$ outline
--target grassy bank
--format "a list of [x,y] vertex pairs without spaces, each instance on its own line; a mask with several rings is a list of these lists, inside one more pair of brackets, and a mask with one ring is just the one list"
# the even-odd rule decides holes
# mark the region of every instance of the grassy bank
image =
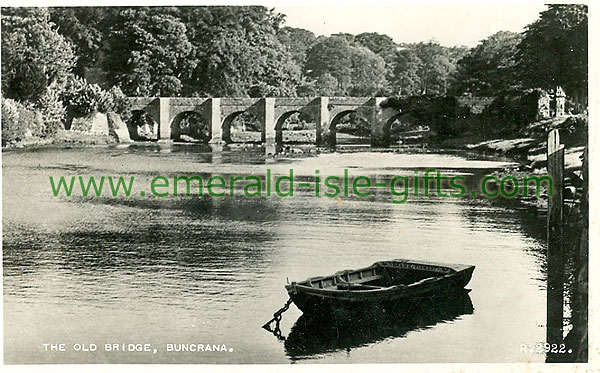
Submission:
[[29,147],[33,147],[51,145],[106,145],[116,143],[116,139],[110,136],[94,136],[67,130],[59,129],[56,134],[51,137],[43,138],[33,137],[25,138],[18,142],[13,142],[5,144],[2,148],[11,149]]
[[581,157],[587,141],[587,115],[575,115],[560,118],[556,118],[534,122],[511,134],[497,134],[480,131],[469,133],[453,138],[440,141],[437,145],[442,148],[461,149],[489,154],[495,154],[512,158],[519,162],[522,168],[530,171],[545,172],[546,164],[546,150],[547,134],[551,129],[559,128],[561,135],[561,141],[565,146],[565,169],[570,170],[580,169],[581,165]]

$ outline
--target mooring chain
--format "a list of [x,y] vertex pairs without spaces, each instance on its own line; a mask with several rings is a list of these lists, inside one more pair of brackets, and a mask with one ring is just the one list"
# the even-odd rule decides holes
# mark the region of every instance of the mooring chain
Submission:
[[[281,308],[273,314],[274,317],[265,324],[262,327],[266,330],[272,333],[280,340],[285,340],[285,337],[283,337],[280,327],[280,322],[282,318],[282,314],[289,309],[289,307],[293,301],[290,297],[282,308]],[[271,328],[271,324],[275,321],[275,328],[273,329]]]

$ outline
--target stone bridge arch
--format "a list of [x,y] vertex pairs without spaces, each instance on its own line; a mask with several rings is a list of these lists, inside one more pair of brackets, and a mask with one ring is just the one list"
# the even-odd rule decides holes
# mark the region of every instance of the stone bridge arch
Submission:
[[327,142],[329,146],[335,146],[335,130],[336,126],[343,117],[350,113],[356,113],[369,122],[371,127],[371,146],[388,146],[390,142],[389,135],[385,130],[386,123],[393,117],[401,113],[398,109],[382,106],[386,98],[382,97],[333,97],[331,98],[324,98],[327,104],[322,103],[322,110],[326,110],[325,115],[322,115],[321,126],[321,143]]
[[[192,113],[197,115],[206,123],[208,135],[208,139],[212,139],[212,129],[210,123],[211,117],[210,98],[168,98],[168,133],[164,128],[160,131],[161,139],[177,139],[179,134],[180,127],[180,123],[184,116],[189,113]],[[194,128],[190,130],[197,132],[200,136],[200,128]]]
[[[253,112],[258,116],[260,121],[262,111],[260,105],[261,99],[255,98],[221,98],[220,111],[222,120],[221,123],[221,129],[222,133],[221,140],[227,143],[232,143],[231,134],[231,125],[236,118],[244,113]],[[261,122],[261,127],[264,125]],[[260,129],[263,133],[264,130]]]
[[[188,136],[198,141],[207,142],[211,139],[211,127],[206,118],[201,112],[193,110],[188,111],[183,111],[173,116],[173,117],[170,123],[170,138],[173,140],[181,140],[181,136],[184,135]],[[185,122],[186,126],[183,125]]]
[[[154,137],[158,135],[160,123],[160,105],[159,98],[153,97],[148,98],[144,97],[134,97],[128,99],[129,103],[129,108],[132,113],[138,112],[142,112],[149,116],[153,120],[156,125],[152,128]],[[128,129],[131,133],[130,123],[128,123]]]
[[288,118],[297,113],[299,114],[303,114],[316,123],[318,116],[318,99],[311,97],[300,97],[296,98],[276,98],[274,102],[274,124],[275,144],[283,144],[283,125]]
[[[402,113],[402,112],[386,120],[384,127],[385,136],[391,140],[389,141],[420,138],[423,141],[427,140],[431,134],[431,126],[420,126],[412,113]],[[400,134],[394,132],[394,128],[400,130]]]

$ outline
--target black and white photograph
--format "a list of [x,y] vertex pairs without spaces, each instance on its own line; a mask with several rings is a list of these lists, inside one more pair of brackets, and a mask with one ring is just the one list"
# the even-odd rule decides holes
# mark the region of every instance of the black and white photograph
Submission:
[[471,363],[514,363],[514,371],[542,371],[549,367],[587,370],[599,351],[588,336],[590,313],[590,234],[599,235],[590,193],[595,131],[598,76],[590,72],[596,9],[588,2],[566,4],[535,2],[408,2],[142,3],[21,3],[8,0],[1,7],[2,271],[2,359],[4,367],[94,366],[152,364],[219,368],[319,364],[352,371],[361,363],[368,372],[436,363],[437,369],[468,370]]

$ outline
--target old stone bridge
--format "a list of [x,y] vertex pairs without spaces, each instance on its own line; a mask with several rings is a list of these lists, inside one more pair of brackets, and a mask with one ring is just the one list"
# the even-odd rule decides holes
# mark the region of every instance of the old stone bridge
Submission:
[[245,112],[252,110],[257,116],[261,126],[261,141],[266,144],[278,144],[282,142],[282,127],[287,118],[296,113],[308,115],[316,125],[316,145],[335,145],[335,136],[336,126],[346,114],[355,112],[371,123],[371,146],[387,146],[390,142],[390,126],[402,113],[397,109],[381,106],[386,98],[380,97],[328,97],[306,98],[166,98],[147,98],[131,97],[129,99],[131,111],[142,111],[151,117],[155,123],[154,131],[158,140],[171,140],[181,118],[186,113],[194,112],[200,115],[207,124],[211,143],[231,143],[231,125],[235,118]]

